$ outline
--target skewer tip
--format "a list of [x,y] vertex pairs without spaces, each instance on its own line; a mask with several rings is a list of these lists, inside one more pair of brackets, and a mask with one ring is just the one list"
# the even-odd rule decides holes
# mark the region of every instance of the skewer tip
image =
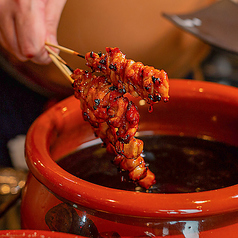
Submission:
[[81,58],[85,59],[85,56],[78,54],[76,55],[79,56]]

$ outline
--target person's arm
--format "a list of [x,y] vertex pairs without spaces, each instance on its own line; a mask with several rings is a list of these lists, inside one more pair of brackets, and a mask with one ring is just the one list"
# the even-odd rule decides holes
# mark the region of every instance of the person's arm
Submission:
[[67,0],[0,0],[0,44],[7,50],[17,57],[19,60],[24,61],[31,60],[36,63],[43,64],[47,64],[51,61],[44,46],[46,41],[57,44],[57,30],[62,11]]

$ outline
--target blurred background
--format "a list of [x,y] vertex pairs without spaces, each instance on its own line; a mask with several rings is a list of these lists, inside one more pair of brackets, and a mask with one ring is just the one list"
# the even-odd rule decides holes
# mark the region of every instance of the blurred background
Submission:
[[[237,69],[238,60],[236,55],[211,46],[194,36],[177,27],[161,15],[165,12],[180,14],[189,13],[209,6],[218,0],[150,0],[110,1],[106,0],[96,1],[71,0],[66,3],[58,29],[58,41],[60,45],[73,49],[82,54],[91,51],[105,51],[105,46],[119,47],[127,58],[142,62],[146,65],[151,65],[159,69],[164,69],[168,74],[169,78],[183,78],[197,80],[205,80],[237,86]],[[0,90],[1,109],[0,120],[0,168],[11,167],[17,170],[28,172],[24,159],[24,144],[25,136],[30,126],[39,115],[57,102],[73,94],[72,87],[53,63],[47,66],[37,65],[31,62],[21,62],[0,47],[0,75],[1,79]],[[19,217],[13,218],[13,214],[19,214],[18,204],[0,218],[0,229],[19,229]],[[86,69],[84,60],[78,57],[61,53],[62,58],[73,68],[79,68]],[[17,179],[18,183],[25,180],[18,175],[9,174]],[[2,196],[11,194],[5,192]],[[1,180],[0,182],[0,195],[1,193]],[[8,218],[10,216],[10,223]]]

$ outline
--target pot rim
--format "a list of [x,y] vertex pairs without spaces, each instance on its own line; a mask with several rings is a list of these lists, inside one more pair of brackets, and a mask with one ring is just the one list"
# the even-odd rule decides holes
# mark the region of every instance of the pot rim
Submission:
[[[99,211],[129,216],[135,216],[153,218],[182,218],[201,217],[220,213],[231,212],[238,209],[238,185],[228,187],[215,190],[196,193],[170,194],[156,194],[140,193],[109,188],[90,183],[74,176],[64,170],[53,161],[50,155],[49,148],[50,143],[49,138],[56,127],[62,127],[64,118],[69,117],[74,113],[78,113],[80,110],[78,100],[71,96],[50,109],[37,118],[30,128],[27,134],[25,151],[27,164],[32,174],[45,186],[56,195],[65,199],[77,205],[82,206]],[[238,89],[233,87],[208,82],[176,79],[177,80],[170,80],[171,95],[175,97],[178,95],[184,95],[187,91],[187,96],[200,98],[205,97],[211,97],[215,100],[224,100],[232,104],[238,108]],[[64,113],[59,114],[59,108],[68,108]]]

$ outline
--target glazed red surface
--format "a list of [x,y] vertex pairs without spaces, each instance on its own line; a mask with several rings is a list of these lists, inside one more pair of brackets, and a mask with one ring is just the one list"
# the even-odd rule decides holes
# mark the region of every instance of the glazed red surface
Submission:
[[[87,182],[73,176],[58,166],[53,160],[71,151],[81,143],[94,138],[88,129],[84,134],[81,129],[85,125],[79,107],[79,103],[74,97],[70,97],[48,111],[44,114],[33,124],[28,133],[26,143],[26,153],[28,166],[35,177],[48,188],[59,196],[78,204],[98,210],[119,214],[148,217],[169,217],[180,218],[197,217],[218,214],[216,213],[232,211],[238,207],[238,185],[217,190],[198,193],[182,194],[148,194],[117,190],[103,187]],[[171,100],[170,104],[159,104],[155,110],[160,110],[159,127],[154,124],[146,124],[142,118],[141,131],[146,127],[147,130],[159,131],[162,133],[180,134],[183,126],[183,135],[205,135],[214,139],[230,143],[234,145],[238,145],[238,122],[233,119],[238,119],[237,111],[238,105],[237,89],[225,86],[192,81],[171,80]],[[218,103],[222,111],[219,115],[209,115],[210,111],[212,114]],[[144,110],[140,117],[155,117],[154,113],[146,114]],[[191,103],[197,114],[196,117],[190,113]],[[205,103],[202,107],[196,104],[197,99]],[[57,143],[62,145],[54,151]],[[50,153],[49,149],[52,143],[54,141],[53,146]],[[215,122],[212,121],[214,116],[218,117]],[[203,118],[205,114],[210,120]],[[77,123],[78,131],[74,129]],[[83,141],[79,141],[83,134]],[[186,120],[186,126],[182,125]],[[191,125],[196,123],[196,127]],[[175,124],[174,128],[170,127]]]
[[74,81],[73,88],[74,86],[74,94],[77,99],[80,100],[83,117],[92,127],[94,134],[102,140],[107,150],[115,155],[113,162],[119,168],[122,170],[128,171],[129,176],[132,181],[136,181],[142,187],[149,189],[155,182],[155,176],[146,165],[141,154],[143,150],[143,142],[139,139],[134,137],[138,129],[139,119],[139,113],[137,108],[132,101],[125,97],[123,92],[117,89],[113,84],[109,83],[105,76],[94,76],[89,72],[84,70],[76,69],[71,76]]
[[[57,165],[54,161],[71,152],[81,144],[94,139],[90,125],[83,120],[81,113],[79,101],[72,96],[56,105],[38,118],[29,130],[26,141],[26,160],[31,172],[36,177],[35,184],[39,179],[42,189],[46,187],[60,198],[68,200],[77,205],[83,206],[87,209],[99,211],[109,215],[121,215],[131,217],[143,217],[144,220],[149,219],[174,219],[178,220],[189,219],[208,220],[212,224],[209,219],[215,219],[219,225],[227,222],[226,226],[233,230],[238,228],[232,219],[237,217],[238,203],[238,185],[210,191],[196,193],[174,194],[149,194],[118,190],[104,187],[84,181],[70,174]],[[215,140],[238,146],[238,89],[231,87],[212,83],[184,80],[171,80],[170,95],[170,102],[166,104],[160,103],[154,107],[154,112],[148,113],[148,105],[139,106],[140,118],[140,131],[148,131],[158,134],[193,136],[201,138]],[[28,195],[27,201],[36,199],[36,203],[45,199],[44,206],[48,206],[46,197],[35,198]],[[204,225],[204,234],[210,234],[208,225]],[[24,205],[23,214],[30,214],[28,208]],[[51,199],[52,203],[61,201],[55,198],[56,200]],[[27,197],[27,188],[24,196]],[[138,99],[133,101],[137,103]],[[28,183],[32,183],[31,179]]]

